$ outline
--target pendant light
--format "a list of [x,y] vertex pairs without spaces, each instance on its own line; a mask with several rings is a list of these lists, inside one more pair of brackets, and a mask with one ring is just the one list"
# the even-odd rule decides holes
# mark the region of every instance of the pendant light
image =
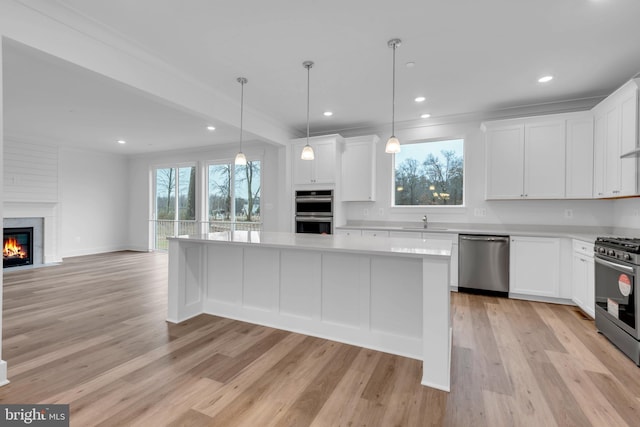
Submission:
[[393,67],[392,90],[392,128],[391,135],[386,144],[385,149],[386,153],[400,153],[400,143],[398,139],[395,135],[395,67],[395,53],[396,49],[401,43],[401,39],[392,39],[388,41],[388,47],[393,48]]
[[307,142],[302,151],[301,156],[301,160],[314,160],[314,153],[313,149],[309,144],[309,123],[310,87],[310,67],[311,69],[314,63],[311,61],[303,61],[303,67],[307,69]]
[[243,77],[238,77],[237,80],[241,85],[241,103],[240,126],[240,149],[235,158],[235,165],[247,165],[247,160],[245,155],[242,151],[243,129],[243,107],[244,89],[244,85],[249,81]]

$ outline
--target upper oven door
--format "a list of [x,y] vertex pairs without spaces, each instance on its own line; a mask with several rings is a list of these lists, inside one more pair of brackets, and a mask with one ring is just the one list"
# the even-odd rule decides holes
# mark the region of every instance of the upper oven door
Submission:
[[596,313],[607,317],[636,339],[640,339],[640,332],[638,326],[638,311],[640,293],[636,289],[636,282],[639,267],[632,264],[605,259],[595,256],[595,287]]
[[333,197],[331,189],[324,191],[297,191],[295,200],[296,210],[296,216],[333,216]]

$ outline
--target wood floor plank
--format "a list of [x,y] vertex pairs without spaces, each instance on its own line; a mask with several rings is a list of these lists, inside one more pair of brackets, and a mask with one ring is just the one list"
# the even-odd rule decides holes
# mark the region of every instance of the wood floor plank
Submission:
[[603,395],[601,390],[592,382],[587,373],[569,354],[549,352],[548,355],[567,385],[578,404],[588,418],[593,426],[619,426],[623,427],[628,425],[620,416],[615,409]]
[[167,255],[160,253],[115,252],[66,259],[58,266],[4,273],[3,359],[7,360],[11,383],[0,388],[0,403],[70,403],[72,426],[114,425],[123,426],[278,426],[472,426],[637,425],[640,402],[640,369],[594,329],[594,322],[574,307],[456,293],[452,294],[453,341],[451,394],[421,386],[421,362],[375,351],[209,315],[200,315],[178,325],[167,323]]

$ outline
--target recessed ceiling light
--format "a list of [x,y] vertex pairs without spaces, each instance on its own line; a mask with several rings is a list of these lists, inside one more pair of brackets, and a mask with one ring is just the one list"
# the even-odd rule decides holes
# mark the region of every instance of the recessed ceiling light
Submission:
[[324,116],[329,117],[333,115],[333,112],[329,111],[325,111],[323,114]]
[[117,143],[121,144],[125,144],[127,142],[124,140],[117,140]]
[[423,114],[420,117],[424,119],[429,118],[431,115],[427,113]]
[[553,78],[553,76],[549,75],[545,76],[544,76],[538,79],[538,82],[542,83],[546,83],[552,80]]
[[215,127],[213,126],[207,126],[207,130],[212,131],[216,130],[215,129]]
[[411,61],[412,62],[407,62],[406,65],[407,68],[411,68],[415,67],[416,63],[415,65],[415,62]]
[[418,102],[423,102],[427,99],[423,96],[419,96],[414,99],[414,101],[420,103]]

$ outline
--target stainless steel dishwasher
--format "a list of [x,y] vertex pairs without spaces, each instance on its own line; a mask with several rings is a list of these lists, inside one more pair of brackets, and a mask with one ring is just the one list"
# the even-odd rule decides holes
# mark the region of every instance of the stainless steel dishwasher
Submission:
[[459,283],[458,290],[464,292],[481,293],[508,297],[509,289],[509,236],[489,235],[468,235],[460,234],[459,239]]

